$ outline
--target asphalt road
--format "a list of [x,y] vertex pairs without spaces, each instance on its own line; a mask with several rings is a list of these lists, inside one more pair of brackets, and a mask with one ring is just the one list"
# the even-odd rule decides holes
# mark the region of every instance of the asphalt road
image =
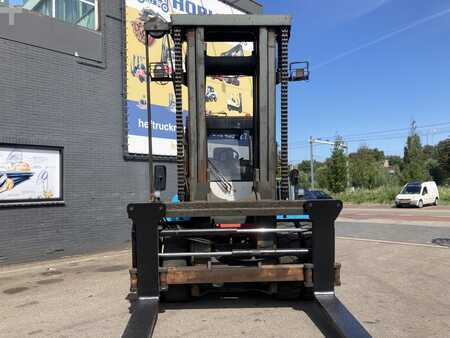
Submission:
[[365,239],[422,244],[434,244],[433,240],[444,238],[450,239],[450,224],[447,226],[441,225],[437,226],[425,224],[421,225],[394,224],[347,222],[336,222],[336,237],[347,237]]
[[[127,271],[131,257],[128,250],[117,252],[71,258],[61,260],[0,268],[0,337],[120,337],[130,317],[128,295],[129,280]],[[350,239],[336,239],[336,260],[342,263],[342,286],[336,289],[339,298],[362,323],[373,337],[448,337],[450,330],[450,291],[445,286],[450,284],[450,249],[434,246],[402,245]],[[327,336],[325,325],[316,319],[312,304],[298,301],[284,302],[262,295],[244,295],[240,297],[215,299],[207,298],[190,303],[162,305],[154,337],[190,337],[194,338],[229,337],[271,338],[276,337],[320,337]]]
[[[400,210],[376,207],[372,208],[346,208],[344,214],[336,224],[336,260],[342,264],[342,286],[336,290],[341,300],[374,337],[450,337],[450,289],[445,287],[450,284],[450,249],[432,244],[434,238],[450,238],[450,209]],[[0,337],[120,337],[130,316],[129,310],[131,305],[128,299],[130,250],[37,263],[0,267],[0,308],[6,311],[0,311]],[[268,296],[244,294],[238,297],[206,298],[190,303],[162,305],[154,337],[320,337],[327,336],[327,324],[318,319],[312,304],[303,302],[280,302]],[[409,223],[411,215],[416,218],[414,223]]]

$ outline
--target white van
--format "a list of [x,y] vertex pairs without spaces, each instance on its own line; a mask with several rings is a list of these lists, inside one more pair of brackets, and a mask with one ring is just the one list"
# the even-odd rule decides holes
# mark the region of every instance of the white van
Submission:
[[437,186],[434,181],[430,181],[426,182],[411,182],[406,184],[403,188],[401,192],[397,195],[395,199],[395,203],[397,207],[406,206],[416,206],[421,208],[425,205],[437,205],[439,200],[439,194]]

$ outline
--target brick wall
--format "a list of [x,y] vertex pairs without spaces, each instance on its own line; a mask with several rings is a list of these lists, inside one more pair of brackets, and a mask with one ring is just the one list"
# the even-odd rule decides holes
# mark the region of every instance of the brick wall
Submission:
[[[64,192],[65,206],[0,208],[0,264],[37,260],[116,248],[124,245],[129,240],[130,224],[126,212],[126,205],[131,202],[142,202],[147,198],[147,163],[125,161],[123,157],[122,66],[121,0],[116,0],[103,1],[101,17],[103,29],[105,63],[100,68],[79,64],[76,57],[50,50],[0,38],[0,142],[9,142],[64,146]],[[168,179],[168,191],[175,191],[175,180]],[[168,176],[175,175],[174,164],[168,163]]]

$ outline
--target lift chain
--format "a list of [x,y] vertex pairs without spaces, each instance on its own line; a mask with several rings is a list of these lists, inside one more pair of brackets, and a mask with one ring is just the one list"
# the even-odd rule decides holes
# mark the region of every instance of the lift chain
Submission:
[[288,52],[289,28],[282,27],[279,45],[279,67],[281,87],[281,155],[280,153],[281,161],[281,197],[283,200],[288,198],[289,194],[289,179],[288,156]]
[[174,86],[176,105],[176,126],[177,148],[177,187],[178,197],[180,201],[184,201],[185,189],[185,175],[184,142],[184,127],[183,122],[182,99],[183,70],[182,63],[182,49],[181,28],[173,28],[173,34],[175,57]]

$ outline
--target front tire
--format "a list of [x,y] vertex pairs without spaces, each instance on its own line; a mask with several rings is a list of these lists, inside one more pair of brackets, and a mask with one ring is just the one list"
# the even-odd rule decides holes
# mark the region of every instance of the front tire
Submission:
[[423,204],[424,205],[422,200],[419,200],[418,205],[417,204],[418,208],[423,208]]
[[435,198],[434,205],[434,206],[438,206],[438,198]]
[[278,288],[277,295],[276,293],[276,298],[280,300],[295,300],[300,298],[302,294],[302,285],[298,282],[279,282],[277,286]]
[[[161,293],[161,297],[163,301],[170,302],[185,302],[190,300],[191,296],[190,289],[190,285],[169,285],[167,291]],[[184,252],[188,251],[189,246],[189,242],[184,239],[168,239],[165,245],[165,252],[171,253],[178,252]],[[162,262],[162,267],[182,267],[188,265],[186,259],[174,258],[165,258]]]

